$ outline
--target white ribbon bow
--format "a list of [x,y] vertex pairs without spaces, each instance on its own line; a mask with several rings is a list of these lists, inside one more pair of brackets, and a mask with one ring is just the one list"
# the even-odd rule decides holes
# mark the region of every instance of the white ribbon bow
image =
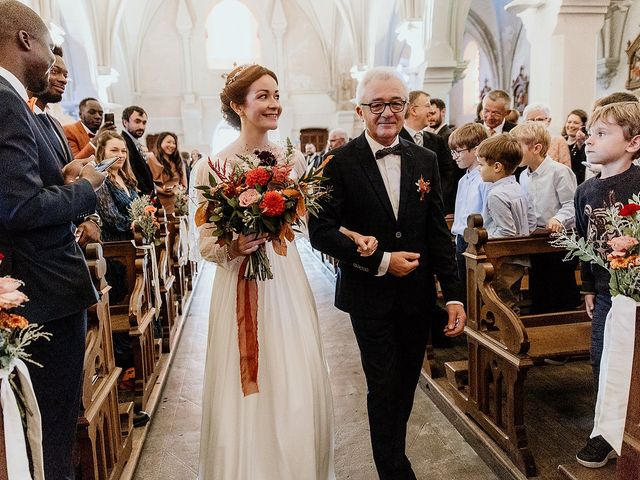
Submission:
[[151,259],[152,265],[152,283],[154,292],[155,302],[155,317],[158,318],[160,314],[160,308],[162,304],[162,299],[160,291],[159,271],[156,257],[155,248],[154,244],[137,246],[134,240],[131,241],[135,248],[143,250],[148,250],[151,252],[149,254]]
[[[4,427],[4,437],[8,477],[9,480],[44,480],[42,444],[42,429],[40,412],[27,367],[21,359],[13,359],[7,369],[0,369],[0,398]],[[21,418],[16,396],[9,382],[9,377],[14,371],[20,382],[22,396],[28,410],[27,417],[27,435],[34,471],[33,478],[31,475],[25,437]]]

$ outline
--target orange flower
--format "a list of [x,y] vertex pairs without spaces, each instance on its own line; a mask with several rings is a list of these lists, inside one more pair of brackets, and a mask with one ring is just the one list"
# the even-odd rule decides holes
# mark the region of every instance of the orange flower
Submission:
[[636,255],[632,255],[628,257],[612,257],[610,260],[610,265],[611,269],[624,269],[628,268],[632,266],[636,266],[640,264],[640,258]]
[[264,194],[262,201],[259,206],[261,210],[265,216],[276,217],[282,214],[285,210],[285,200],[283,196],[279,193],[275,191],[269,191]]
[[28,325],[28,321],[22,316],[5,312],[0,312],[0,328],[13,329],[25,329]]
[[155,207],[151,205],[147,205],[144,209],[145,212],[150,214],[154,214],[157,210],[156,207]]
[[259,185],[263,187],[267,185],[271,177],[270,172],[264,168],[259,167],[248,171],[245,176],[245,183],[247,187],[253,188]]

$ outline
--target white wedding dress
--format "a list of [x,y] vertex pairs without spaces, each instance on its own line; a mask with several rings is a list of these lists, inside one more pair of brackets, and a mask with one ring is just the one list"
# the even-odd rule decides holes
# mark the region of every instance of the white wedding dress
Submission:
[[[258,393],[244,397],[241,388],[240,363],[236,317],[236,296],[238,272],[242,257],[227,262],[224,249],[216,245],[207,224],[199,228],[199,246],[203,259],[217,263],[212,295],[202,407],[203,413],[199,467],[199,480],[335,480],[333,450],[333,416],[331,392],[322,347],[315,301],[294,242],[288,244],[288,254],[284,257],[276,254],[269,242],[266,247],[274,279],[258,283],[258,342],[259,348]],[[209,168],[203,168],[198,185],[207,183]],[[303,164],[297,165],[292,174],[299,174]]]

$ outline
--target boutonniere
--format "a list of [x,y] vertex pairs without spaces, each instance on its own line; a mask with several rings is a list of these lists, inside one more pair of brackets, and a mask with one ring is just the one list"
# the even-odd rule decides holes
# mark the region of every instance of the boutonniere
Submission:
[[421,174],[421,176],[415,184],[418,188],[417,187],[417,191],[420,195],[420,201],[424,201],[426,195],[430,192],[431,188],[429,180],[424,180],[424,179]]

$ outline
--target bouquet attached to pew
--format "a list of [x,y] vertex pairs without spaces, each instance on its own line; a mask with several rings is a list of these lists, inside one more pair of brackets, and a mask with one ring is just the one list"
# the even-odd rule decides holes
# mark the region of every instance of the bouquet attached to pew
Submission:
[[623,206],[613,206],[606,209],[604,216],[607,249],[607,253],[592,242],[580,237],[574,232],[563,232],[556,234],[552,245],[570,250],[565,260],[577,257],[582,261],[594,263],[609,271],[610,275],[610,292],[612,296],[622,295],[640,302],[640,198],[637,194],[632,196],[631,202]]
[[142,195],[132,201],[129,207],[129,212],[131,220],[131,229],[134,230],[135,226],[139,226],[142,233],[144,243],[148,245],[159,245],[160,241],[157,237],[157,233],[160,228],[160,224],[155,215],[157,209],[152,203],[151,198],[147,195]]
[[[321,175],[324,167],[332,157],[328,157],[316,168],[309,169],[298,179],[290,178],[294,160],[294,148],[288,139],[283,158],[279,161],[272,152],[255,150],[251,155],[238,155],[239,162],[213,162],[209,158],[209,165],[215,174],[209,174],[209,185],[197,186],[206,200],[198,209],[195,218],[196,226],[211,222],[214,227],[212,234],[220,245],[229,245],[236,234],[267,236],[277,254],[287,256],[287,241],[294,240],[294,228],[302,224],[307,213],[317,215],[320,209],[319,200],[329,193],[323,183],[326,179]],[[264,244],[246,260],[243,273],[245,279],[267,280],[274,278]]]
[[183,186],[178,186],[175,191],[175,195],[174,214],[177,216],[187,216],[189,212],[188,209],[188,205],[189,199],[187,190]]

